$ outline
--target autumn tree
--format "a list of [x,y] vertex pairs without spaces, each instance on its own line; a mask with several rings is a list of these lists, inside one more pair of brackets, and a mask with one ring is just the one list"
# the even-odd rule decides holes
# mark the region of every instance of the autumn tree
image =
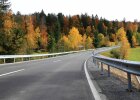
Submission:
[[91,26],[87,26],[86,30],[86,34],[87,36],[91,36],[92,31]]
[[86,40],[86,49],[89,49],[93,47],[92,42],[93,44],[93,41],[90,37],[89,35]]
[[137,33],[136,36],[137,44],[140,45],[140,33]]
[[110,38],[111,42],[116,42],[116,35],[115,34],[111,34]]
[[137,44],[136,38],[133,34],[132,39],[132,47],[134,47],[135,48]]
[[104,40],[104,35],[101,33],[98,34],[99,43],[98,47],[102,47],[103,46],[105,41]]
[[46,49],[48,40],[47,41],[47,36],[48,32],[47,34],[47,29],[46,25],[42,24],[41,26],[40,24],[40,45],[42,49]]
[[27,26],[26,30],[27,30],[26,36],[27,46],[27,52],[30,53],[31,53],[32,50],[37,48],[39,46],[37,44],[38,40],[37,42],[38,37],[38,33],[37,35],[34,29],[34,26],[33,26],[31,17],[29,17],[31,16],[27,17]]
[[130,45],[127,39],[126,34],[126,33],[123,27],[121,28],[120,28],[116,34],[119,40],[121,41],[120,54],[121,59],[127,59],[128,58]]
[[58,50],[62,52],[70,50],[69,49],[70,44],[69,46],[70,43],[67,36],[64,35],[59,41],[57,45],[58,46]]
[[85,33],[82,38],[82,44],[85,50],[86,47],[86,44],[87,36]]
[[104,39],[104,46],[108,46],[106,47],[111,46],[111,43],[108,36],[105,36]]
[[82,42],[82,37],[79,33],[78,29],[74,27],[73,26],[69,33],[68,38],[70,42],[70,47],[73,49],[78,49],[79,45],[80,46]]
[[14,24],[14,21],[11,11],[9,11],[5,13],[3,17],[3,21],[4,20],[2,25],[0,29],[0,54],[15,54],[20,52],[22,48],[24,41],[24,31],[23,33],[22,29],[18,28],[16,24],[15,22]]

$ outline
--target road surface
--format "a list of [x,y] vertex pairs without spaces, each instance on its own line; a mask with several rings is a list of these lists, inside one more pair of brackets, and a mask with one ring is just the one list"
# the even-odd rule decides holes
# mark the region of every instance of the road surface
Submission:
[[92,52],[90,51],[85,51],[87,52],[83,52],[72,54],[70,54],[53,58],[46,59],[37,61],[33,61],[21,63],[6,65],[0,65],[0,100],[94,100],[94,98],[89,87],[89,85],[85,76],[84,69],[84,61],[91,56]]

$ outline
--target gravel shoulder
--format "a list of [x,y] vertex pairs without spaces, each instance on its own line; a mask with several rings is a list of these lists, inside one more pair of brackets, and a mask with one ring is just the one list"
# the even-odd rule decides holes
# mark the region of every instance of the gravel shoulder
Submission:
[[91,58],[88,62],[88,68],[91,74],[92,79],[97,82],[98,86],[97,87],[99,86],[100,90],[100,93],[104,94],[105,96],[106,94],[107,99],[110,100],[140,100],[140,92],[136,89],[133,87],[132,90],[134,92],[128,92],[126,91],[127,87],[127,80],[123,78],[118,77],[115,75],[111,73],[111,76],[109,77],[108,78],[107,71],[104,70],[104,74],[102,76],[101,73],[100,68],[99,68],[93,64],[92,60]]

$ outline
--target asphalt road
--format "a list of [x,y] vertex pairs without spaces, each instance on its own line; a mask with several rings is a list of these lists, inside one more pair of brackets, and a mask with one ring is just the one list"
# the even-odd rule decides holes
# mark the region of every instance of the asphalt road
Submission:
[[84,61],[92,54],[90,50],[86,52],[82,52],[80,53],[70,54],[53,58],[46,59],[37,61],[33,61],[21,63],[6,65],[0,65],[0,100],[94,100],[90,90],[89,85],[85,76],[84,69]]

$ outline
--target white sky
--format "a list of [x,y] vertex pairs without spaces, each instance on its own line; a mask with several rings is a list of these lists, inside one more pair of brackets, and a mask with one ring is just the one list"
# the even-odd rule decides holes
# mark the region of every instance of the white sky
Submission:
[[30,14],[35,12],[39,12],[43,9],[46,14],[49,13],[57,13],[61,12],[65,15],[71,15],[84,13],[88,13],[88,15],[96,15],[96,13],[99,17],[103,16],[102,17],[107,19],[110,20],[114,20],[116,19],[121,20],[125,17],[127,21],[134,21],[134,19],[138,19],[136,20],[140,21],[140,0],[10,0],[12,5],[11,8],[15,14],[18,10],[19,11],[23,14]]

